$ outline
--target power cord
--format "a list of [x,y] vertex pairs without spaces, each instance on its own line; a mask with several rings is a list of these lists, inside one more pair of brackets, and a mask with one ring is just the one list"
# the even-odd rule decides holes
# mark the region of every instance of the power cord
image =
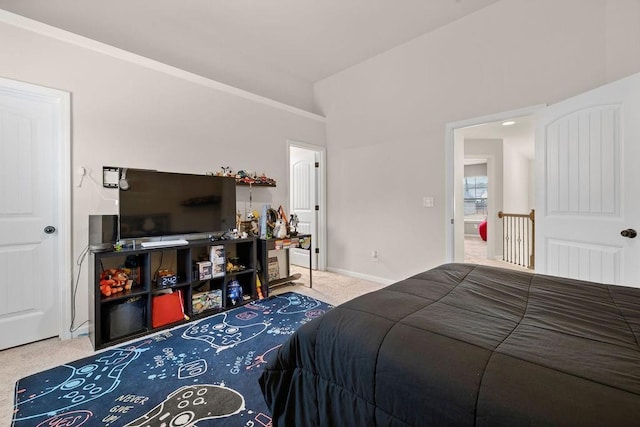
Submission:
[[164,256],[164,251],[160,251],[160,261],[156,270],[153,277],[153,281],[157,283],[159,272],[162,267],[163,260]]
[[69,328],[69,332],[72,333],[76,331],[85,324],[89,322],[87,320],[83,322],[74,328],[75,319],[76,315],[76,297],[83,263],[86,257],[89,252],[89,244],[83,250],[77,259],[76,264],[78,267],[78,271],[72,295],[72,314],[71,323]]

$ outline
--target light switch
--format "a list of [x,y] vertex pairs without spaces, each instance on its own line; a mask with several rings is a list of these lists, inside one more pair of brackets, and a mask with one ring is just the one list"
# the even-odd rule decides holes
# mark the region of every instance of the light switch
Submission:
[[423,207],[427,208],[431,208],[434,207],[434,197],[430,197],[423,197]]

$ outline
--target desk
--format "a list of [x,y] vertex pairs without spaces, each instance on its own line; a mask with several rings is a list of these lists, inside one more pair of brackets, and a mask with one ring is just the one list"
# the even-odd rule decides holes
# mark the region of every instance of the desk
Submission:
[[[312,236],[309,234],[299,234],[296,236],[282,239],[278,238],[262,239],[257,239],[258,243],[257,248],[257,257],[260,264],[260,268],[258,272],[260,280],[263,285],[264,296],[267,297],[271,288],[288,283],[296,279],[290,273],[290,262],[289,249],[296,248],[300,248],[309,251],[309,287],[312,288]],[[286,270],[284,276],[277,280],[273,280],[269,281],[268,267],[269,263],[269,251],[277,251],[284,250],[286,255]]]

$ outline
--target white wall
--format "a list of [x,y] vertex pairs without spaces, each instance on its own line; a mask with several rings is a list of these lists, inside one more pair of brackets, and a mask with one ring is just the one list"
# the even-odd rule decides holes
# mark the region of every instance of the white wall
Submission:
[[536,209],[535,198],[536,189],[535,184],[535,160],[529,160],[527,165],[528,169],[528,175],[529,173],[528,180],[529,185],[528,192],[528,198],[529,196],[528,202],[529,210]]
[[[327,118],[329,268],[387,279],[399,279],[442,263],[445,259],[445,127],[448,123],[561,100],[640,69],[639,52],[640,2],[634,0],[559,0],[503,0],[432,33],[423,36],[317,83],[314,88],[319,109]],[[422,208],[422,196],[435,196],[435,208]],[[370,262],[371,249],[377,249],[380,255],[378,263]]]
[[530,196],[529,192],[531,188],[530,182],[530,159],[525,156],[505,138],[503,146],[503,162],[504,168],[503,175],[505,178],[503,181],[503,210],[508,213],[527,214],[534,207],[530,205]]
[[[502,0],[483,10],[317,83],[314,88],[318,110],[326,116],[329,268],[384,279],[400,279],[443,262],[445,258],[444,225],[445,175],[444,136],[446,123],[544,103],[552,103],[640,70],[640,0]],[[197,84],[5,24],[0,24],[1,47],[0,76],[70,91],[72,95],[73,135],[72,171],[85,165],[99,181],[102,165],[123,165],[181,172],[205,172],[225,166],[263,171],[278,180],[278,188],[254,190],[254,200],[278,204],[287,200],[286,169],[286,138],[325,146],[325,123]],[[73,188],[73,225],[74,259],[87,244],[87,214],[115,212],[112,189],[98,191],[86,180],[81,188]],[[86,279],[83,275],[78,292],[78,321],[86,319]],[[422,208],[423,196],[434,196],[435,208]],[[248,188],[239,188],[239,199],[248,199]],[[379,250],[379,262],[371,262],[371,250]]]
[[[277,188],[260,188],[253,191],[254,205],[266,201],[276,205],[288,203],[287,166],[287,139],[306,141],[318,145],[325,145],[325,122],[207,87],[100,53],[0,22],[0,39],[2,43],[2,58],[0,62],[0,76],[72,92],[72,169],[74,187],[72,197],[73,252],[75,260],[88,242],[88,215],[118,212],[113,199],[117,198],[117,190],[101,189],[87,179],[78,187],[79,178],[75,171],[83,165],[98,183],[102,183],[102,166],[109,165],[156,169],[164,171],[199,173],[219,170],[222,166],[264,172],[278,182]],[[87,319],[87,270],[85,264],[77,293],[77,324]],[[248,188],[238,187],[239,208],[248,200]],[[78,273],[74,263],[74,279]]]

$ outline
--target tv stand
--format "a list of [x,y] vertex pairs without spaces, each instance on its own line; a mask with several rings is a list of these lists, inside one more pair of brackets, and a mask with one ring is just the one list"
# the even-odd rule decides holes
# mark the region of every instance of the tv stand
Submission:
[[[309,253],[309,288],[312,288],[312,236],[309,234],[298,234],[298,235],[286,238],[273,238],[265,239],[259,238],[258,241],[257,255],[260,267],[258,273],[261,283],[267,284],[266,289],[263,289],[265,296],[269,296],[269,290],[297,280],[302,276],[297,274],[290,275],[290,257],[289,250],[295,248],[306,249]],[[285,251],[285,268],[284,277],[270,280],[269,275],[269,251]]]
[[[124,249],[117,251],[91,252],[89,284],[89,336],[95,350],[100,349],[228,310],[258,299],[258,291],[256,287],[257,257],[257,244],[255,238],[214,241],[204,240],[185,241],[175,244],[175,240],[158,241],[164,246]],[[181,305],[186,318],[154,326],[154,319],[166,311],[154,310],[155,300],[171,290],[181,298]],[[105,296],[100,291],[101,274],[104,271],[124,272],[134,282],[131,287]],[[242,290],[242,297],[227,293],[231,282],[239,284]],[[211,261],[211,277],[208,277],[206,266],[202,261]],[[169,271],[174,275],[163,276],[158,273],[164,270]]]

